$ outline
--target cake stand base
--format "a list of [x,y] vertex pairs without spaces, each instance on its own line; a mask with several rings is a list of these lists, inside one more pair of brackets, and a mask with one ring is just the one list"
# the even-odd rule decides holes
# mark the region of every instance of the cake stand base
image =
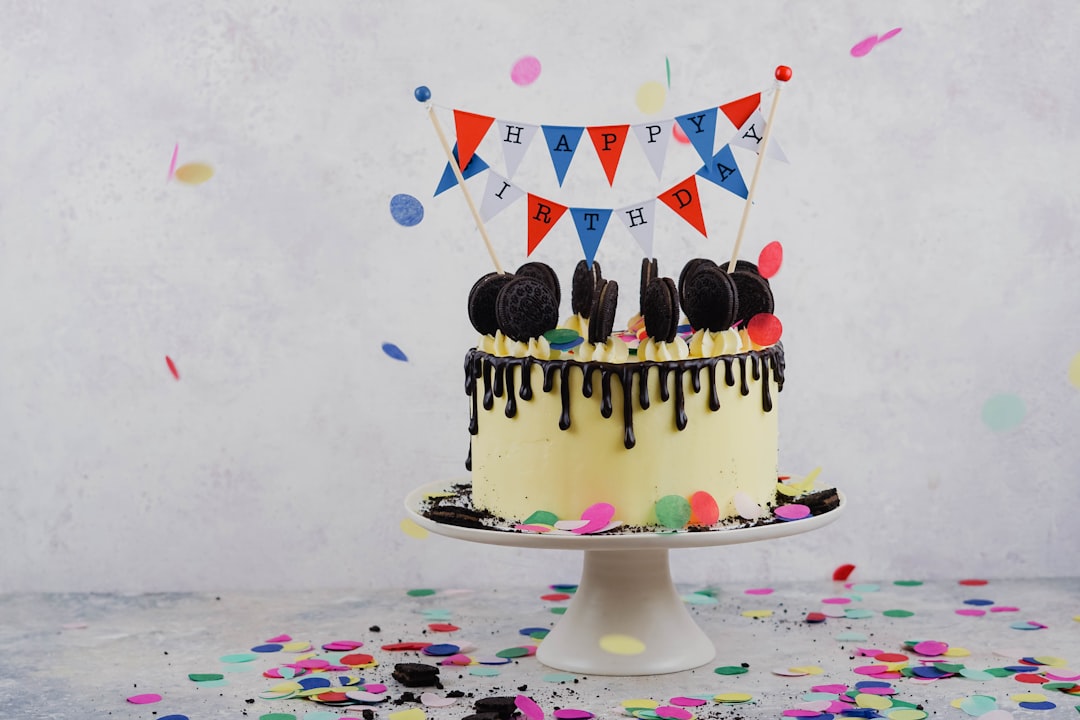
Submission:
[[586,550],[579,586],[564,616],[539,645],[536,656],[540,662],[555,669],[586,674],[631,676],[671,673],[695,668],[711,661],[716,654],[713,644],[692,618],[672,582],[667,549]]

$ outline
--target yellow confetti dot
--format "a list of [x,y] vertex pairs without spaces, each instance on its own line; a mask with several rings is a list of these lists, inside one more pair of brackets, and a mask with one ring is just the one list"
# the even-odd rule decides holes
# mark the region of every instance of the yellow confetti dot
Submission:
[[207,181],[213,176],[214,172],[213,168],[208,165],[201,163],[189,163],[176,168],[173,176],[179,181],[188,184],[200,184]]
[[742,611],[741,615],[745,617],[752,618],[764,618],[772,616],[773,612],[772,610],[745,610],[747,611]]
[[599,641],[600,647],[606,652],[617,655],[637,655],[643,653],[646,647],[643,642],[632,636],[621,634],[608,634],[601,637]]
[[728,693],[721,693],[714,696],[714,701],[722,703],[739,703],[746,702],[752,699],[752,695],[747,693],[735,692],[730,692]]
[[[311,651],[312,647],[310,642],[304,641],[294,641],[282,645],[282,652],[303,653]],[[311,653],[306,656],[294,658],[295,661],[312,658],[316,656],[316,653]]]
[[288,681],[286,682],[279,683],[269,688],[267,692],[275,693],[289,693],[298,691],[304,688],[298,683],[294,681]]
[[912,708],[899,708],[887,713],[888,720],[923,720],[929,716],[925,711]]
[[1080,615],[1077,615],[1073,617],[1073,620],[1077,622],[1080,622]]
[[1034,658],[1036,662],[1046,666],[1055,667],[1064,667],[1067,665],[1067,661],[1062,658],[1051,656],[1039,656]]
[[800,666],[788,668],[793,672],[801,673],[807,675],[820,675],[825,673],[824,669],[818,666]]
[[777,483],[777,493],[790,497],[794,497],[802,494],[800,490],[785,483]]
[[950,647],[942,656],[949,657],[965,657],[970,655],[971,651],[967,649],[960,647]]
[[666,88],[662,83],[655,81],[651,81],[642,84],[638,89],[636,94],[635,101],[639,110],[645,114],[653,114],[659,112],[663,107],[666,100]]
[[659,702],[651,699],[631,699],[629,700],[625,700],[620,704],[625,708],[637,708],[652,709],[659,706]]
[[[1075,388],[1080,389],[1080,353],[1078,353],[1072,357],[1068,367],[1067,375],[1069,383]],[[1080,616],[1076,616],[1074,620],[1080,619]]]
[[424,539],[428,537],[429,531],[419,525],[410,518],[403,518],[400,523],[400,527],[403,532],[410,537],[418,539]]
[[858,693],[855,698],[855,704],[861,708],[869,708],[877,710],[886,709],[892,707],[892,702],[889,698],[885,696],[866,693]]
[[416,708],[390,713],[387,717],[391,720],[426,720],[426,714],[422,709]]
[[1039,693],[1019,693],[1010,695],[1010,699],[1016,702],[1042,702],[1047,700],[1047,696]]

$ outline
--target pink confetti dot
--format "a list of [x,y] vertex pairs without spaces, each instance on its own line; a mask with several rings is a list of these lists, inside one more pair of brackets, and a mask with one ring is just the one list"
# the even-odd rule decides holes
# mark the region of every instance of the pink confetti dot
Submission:
[[856,57],[862,57],[866,55],[878,44],[879,40],[878,35],[873,35],[864,39],[853,46],[850,51],[851,56]]
[[851,602],[851,599],[846,597],[830,597],[822,600],[822,603],[829,604],[847,604]]
[[784,520],[796,520],[805,518],[810,516],[810,508],[804,504],[794,503],[793,504],[781,505],[774,510],[774,514],[778,517]]
[[753,588],[745,590],[743,594],[754,595],[768,595],[774,592],[774,588],[763,587],[765,588]]
[[132,696],[127,698],[127,702],[134,704],[150,704],[159,702],[163,699],[160,694],[152,693],[146,693]]
[[694,716],[689,710],[671,705],[658,706],[654,711],[657,716],[671,720],[689,720]]
[[514,64],[511,71],[511,79],[517,86],[526,86],[531,84],[537,80],[541,71],[541,63],[535,56],[525,56],[518,59]]
[[525,716],[529,720],[542,720],[544,713],[537,703],[527,696],[521,695],[515,696],[515,705]]
[[982,616],[986,614],[984,610],[972,608],[962,608],[955,611],[957,615],[972,617],[978,617]]
[[914,645],[913,650],[920,655],[929,656],[936,656],[941,655],[948,650],[948,644],[940,641],[923,641]]

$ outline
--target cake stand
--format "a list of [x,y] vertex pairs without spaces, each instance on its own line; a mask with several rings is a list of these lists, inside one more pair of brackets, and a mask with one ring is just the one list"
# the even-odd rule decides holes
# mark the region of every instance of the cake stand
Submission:
[[536,656],[543,664],[559,670],[586,674],[628,676],[672,673],[701,666],[715,658],[716,648],[692,617],[674,586],[669,567],[669,549],[700,548],[781,538],[815,530],[835,521],[847,503],[842,493],[838,507],[825,513],[800,520],[752,527],[696,532],[648,532],[604,535],[536,534],[462,527],[436,522],[421,514],[425,497],[445,493],[468,480],[429,482],[408,495],[404,504],[411,518],[421,526],[440,535],[478,543],[539,549],[584,550],[582,577],[565,614],[540,644]]

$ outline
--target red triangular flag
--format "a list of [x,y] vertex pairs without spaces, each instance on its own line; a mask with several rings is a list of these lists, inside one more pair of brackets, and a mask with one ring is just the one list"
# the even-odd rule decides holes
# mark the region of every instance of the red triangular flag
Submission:
[[687,222],[700,232],[703,236],[707,237],[697,185],[695,176],[691,176],[658,196],[668,206]]
[[587,128],[610,185],[613,185],[613,180],[629,129],[629,125],[619,125],[615,126],[592,126]]
[[737,128],[741,128],[760,105],[761,99],[761,92],[719,106],[719,108]]
[[455,128],[457,139],[459,169],[464,171],[483,138],[494,121],[493,117],[485,116],[454,109]]
[[529,193],[527,197],[528,205],[527,209],[528,213],[527,218],[528,226],[527,233],[528,239],[527,256],[531,254],[566,211],[568,207]]

